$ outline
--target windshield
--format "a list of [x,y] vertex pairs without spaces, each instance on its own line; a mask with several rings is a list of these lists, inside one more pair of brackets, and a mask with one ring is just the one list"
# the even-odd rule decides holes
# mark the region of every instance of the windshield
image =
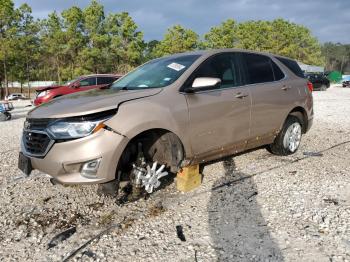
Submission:
[[167,86],[171,84],[179,78],[194,62],[200,55],[185,55],[178,57],[170,57],[153,60],[145,64],[113,83],[111,87],[112,89],[116,89],[133,90],[137,89],[158,88]]

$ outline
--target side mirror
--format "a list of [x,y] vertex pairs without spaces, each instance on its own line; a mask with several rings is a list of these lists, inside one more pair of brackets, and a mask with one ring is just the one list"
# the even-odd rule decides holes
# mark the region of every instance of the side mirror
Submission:
[[76,82],[71,86],[74,88],[78,88],[82,85],[80,85],[80,81]]
[[199,91],[203,91],[212,89],[220,86],[221,82],[221,79],[219,78],[205,77],[197,77],[193,82],[192,87],[186,89],[186,92],[189,93],[193,93]]

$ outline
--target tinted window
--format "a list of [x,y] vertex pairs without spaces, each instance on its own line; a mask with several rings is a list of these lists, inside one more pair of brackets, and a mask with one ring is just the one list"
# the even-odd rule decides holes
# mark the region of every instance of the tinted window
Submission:
[[286,76],[284,74],[278,66],[271,60],[269,61],[271,62],[274,74],[274,78],[276,82],[277,81],[282,79]]
[[274,75],[273,70],[271,64],[271,60],[269,57],[262,55],[257,54],[243,53],[243,58],[246,63],[247,72],[248,76],[248,84],[254,84],[259,83],[270,82],[274,81]]
[[191,86],[195,78],[202,77],[206,77],[221,78],[221,84],[220,88],[234,87],[240,85],[239,71],[238,67],[238,63],[236,63],[235,55],[227,53],[223,54],[217,55],[203,62],[198,68],[192,77],[190,83],[186,86]]
[[80,81],[80,86],[89,86],[96,85],[96,78],[88,78]]
[[116,78],[110,77],[98,77],[97,79],[97,83],[98,85],[105,84],[109,84],[115,81]]
[[277,59],[281,62],[290,70],[296,75],[300,77],[304,78],[304,75],[301,69],[297,63],[296,61],[285,58],[280,57],[276,57],[276,59]]

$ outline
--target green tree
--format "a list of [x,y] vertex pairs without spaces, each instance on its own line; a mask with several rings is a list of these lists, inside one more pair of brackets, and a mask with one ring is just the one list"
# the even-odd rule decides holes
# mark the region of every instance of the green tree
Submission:
[[120,73],[125,73],[129,71],[133,67],[139,64],[142,60],[143,51],[144,47],[143,38],[143,34],[137,30],[137,26],[128,13],[124,12],[119,14],[110,14],[107,18],[105,24],[105,29],[110,38],[110,50],[109,61],[112,66],[112,71],[116,71]]
[[185,28],[180,25],[175,25],[167,30],[167,32],[164,37],[154,49],[154,57],[160,57],[166,55],[183,52],[190,51],[197,49],[199,45],[199,36],[195,32],[190,29]]
[[104,29],[104,19],[105,21],[104,7],[100,4],[97,1],[93,0],[88,7],[83,10],[83,15],[85,23],[85,34],[87,38],[87,44],[80,53],[79,56],[80,62],[83,67],[81,72],[86,72],[101,73],[105,71],[108,66],[105,62],[108,57],[108,52],[109,38]]
[[208,33],[204,35],[202,43],[194,31],[178,25],[169,28],[161,41],[155,40],[145,43],[143,39],[143,33],[139,31],[137,25],[127,12],[105,14],[104,7],[96,0],[92,0],[90,4],[84,9],[74,6],[60,13],[52,12],[47,18],[40,21],[34,21],[31,12],[31,8],[25,4],[15,9],[12,0],[0,0],[0,82],[4,82],[8,94],[8,79],[22,82],[32,80],[56,80],[60,82],[83,74],[94,73],[107,73],[114,72],[125,73],[137,65],[150,59],[166,55],[199,49],[216,48],[240,48],[274,53],[290,57],[305,63],[319,65],[323,64],[325,55],[327,69],[334,69],[342,71],[349,70],[350,52],[350,45],[327,43],[321,48],[317,40],[306,27],[281,19],[270,21],[250,21],[239,23],[232,19],[225,20],[219,25],[212,27]]
[[345,45],[338,43],[326,42],[322,47],[322,53],[324,57],[325,55],[326,66],[326,70],[331,71],[335,70],[344,73],[350,73],[350,44]]
[[69,78],[71,79],[81,72],[81,68],[80,63],[77,59],[79,54],[85,46],[86,42],[86,37],[84,36],[85,28],[83,13],[79,7],[74,6],[62,12],[64,32],[65,43],[63,52],[65,56],[66,65],[63,72],[65,79]]
[[203,49],[204,48],[216,49],[225,48],[232,48],[236,47],[238,39],[237,40],[236,33],[236,22],[232,19],[228,19],[222,23],[218,26],[216,26],[212,27],[208,33],[203,36],[205,40],[202,44]]
[[[14,45],[16,41],[15,37],[17,33],[17,29],[16,25],[17,19],[17,15],[14,8],[13,2],[10,0],[0,0],[0,60],[2,67],[2,72],[0,78],[0,83],[2,79],[5,86],[5,93],[6,97],[9,93],[8,88],[8,73],[10,70],[9,68],[11,60],[13,60],[14,56]],[[3,97],[4,93],[1,87],[1,97]]]
[[239,48],[265,52],[269,52],[293,58],[305,63],[308,64],[322,65],[324,62],[321,52],[321,48],[317,39],[311,34],[310,30],[303,26],[281,19],[276,19],[272,21],[248,21],[237,24],[234,20],[228,19],[220,25],[212,28],[210,30],[204,37],[202,47],[207,48]]
[[41,25],[42,29],[41,36],[43,45],[41,49],[42,55],[41,59],[44,59],[45,63],[44,62],[43,67],[47,70],[46,74],[60,82],[62,81],[62,72],[65,65],[65,51],[66,45],[65,33],[63,30],[63,22],[61,17],[55,12],[49,14],[48,18],[43,20]]
[[321,46],[317,39],[314,37],[309,29],[302,25],[295,24],[282,19],[276,19],[270,23],[272,32],[269,39],[273,44],[272,51],[282,55],[288,56],[296,59],[307,64],[320,65],[324,65],[324,59],[321,54]]
[[[19,21],[18,25],[19,35],[17,36],[16,51],[16,64],[14,67],[13,74],[16,80],[21,82],[21,88],[24,81],[30,82],[28,81],[35,79],[35,73],[37,64],[39,57],[39,50],[40,42],[38,34],[39,30],[40,30],[38,22],[34,21],[31,8],[26,4],[24,4],[19,7],[18,12]],[[28,88],[28,96],[30,96],[30,88]]]
[[158,40],[152,40],[144,44],[144,48],[143,61],[144,62],[149,60],[155,58],[154,55],[155,49],[159,42]]

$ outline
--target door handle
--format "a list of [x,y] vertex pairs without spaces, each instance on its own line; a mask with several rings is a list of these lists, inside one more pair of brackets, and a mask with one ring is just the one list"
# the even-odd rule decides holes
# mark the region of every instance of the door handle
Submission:
[[283,86],[281,89],[285,91],[289,90],[290,89],[292,88],[289,86]]
[[236,93],[238,94],[235,94],[235,98],[241,98],[239,99],[249,96],[246,94],[240,93]]

